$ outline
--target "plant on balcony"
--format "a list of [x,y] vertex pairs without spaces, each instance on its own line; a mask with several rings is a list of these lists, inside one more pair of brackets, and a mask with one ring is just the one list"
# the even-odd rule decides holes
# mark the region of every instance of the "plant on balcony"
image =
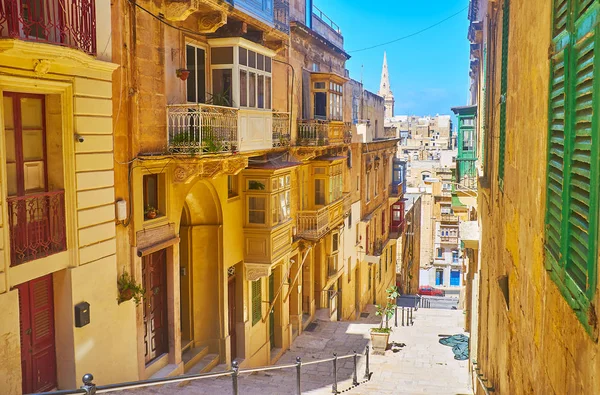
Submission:
[[371,328],[371,340],[374,354],[384,354],[388,344],[390,334],[393,330],[388,325],[389,320],[393,317],[396,307],[396,301],[399,295],[397,286],[392,286],[386,289],[387,296],[385,305],[376,305],[376,315],[381,317],[381,322],[379,328]]
[[159,213],[158,209],[150,205],[145,208],[144,213],[145,219],[153,219],[157,217]]
[[228,89],[223,92],[211,93],[207,93],[208,97],[206,101],[206,104],[225,107],[231,107],[232,105],[229,95],[229,89]]
[[250,180],[248,186],[250,190],[265,190],[265,184],[261,182],[253,180]]
[[145,293],[145,289],[139,284],[138,285],[128,272],[124,272],[118,279],[117,284],[119,293],[117,299],[118,303],[120,304],[126,301],[133,299],[136,305],[139,305],[144,297]]

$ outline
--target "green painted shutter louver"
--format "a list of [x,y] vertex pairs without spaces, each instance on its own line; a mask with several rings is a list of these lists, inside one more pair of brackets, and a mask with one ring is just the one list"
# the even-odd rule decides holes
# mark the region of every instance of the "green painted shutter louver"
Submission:
[[546,226],[547,230],[546,239],[547,248],[556,262],[560,261],[562,219],[564,184],[565,126],[566,105],[565,100],[565,71],[565,49],[552,58],[551,63],[550,111],[549,148],[547,176],[547,183],[548,189],[547,193]]
[[501,86],[500,117],[499,155],[498,172],[498,176],[501,188],[503,186],[505,165],[506,135],[506,115],[507,99],[508,77],[507,73],[508,69],[508,55],[509,33],[510,7],[509,0],[505,0],[503,6],[502,35],[501,73]]
[[262,292],[261,279],[252,282],[252,324],[253,326],[261,320],[262,316]]
[[598,151],[599,125],[595,110],[600,104],[597,97],[600,81],[595,48],[598,44],[598,28],[600,5],[597,0],[554,0],[553,55],[551,61],[547,181],[546,234],[547,268],[552,269],[551,276],[589,333],[596,337],[596,321],[589,312],[596,287],[597,263],[598,191],[600,178]]
[[[572,130],[570,155],[569,210],[569,230],[566,270],[577,286],[585,292],[589,289],[588,273],[595,270],[596,255],[597,189],[598,185],[597,156],[598,123],[593,111],[597,104],[595,88],[596,64],[595,48],[597,41],[597,13],[589,13],[580,18],[575,25],[575,37],[576,43],[574,47],[572,82],[573,93]],[[589,7],[590,0],[580,1],[582,7]]]

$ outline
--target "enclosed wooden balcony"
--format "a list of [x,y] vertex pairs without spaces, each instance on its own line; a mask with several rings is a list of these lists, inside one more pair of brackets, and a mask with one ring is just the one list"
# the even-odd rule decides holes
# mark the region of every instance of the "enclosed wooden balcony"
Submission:
[[94,56],[97,52],[96,43],[96,25],[95,0],[38,0],[34,1],[16,0],[0,0],[0,37],[55,44],[81,50]]
[[318,240],[326,234],[333,228],[343,221],[345,214],[349,208],[350,194],[345,194],[342,198],[324,207],[317,210],[311,210],[299,211],[297,215],[297,236],[311,240]]
[[442,214],[440,218],[441,222],[453,224],[458,224],[459,222],[459,217],[451,214]]
[[347,144],[351,143],[352,137],[351,127],[350,123],[339,121],[315,120],[298,120],[298,133],[297,146],[323,146]]
[[54,191],[7,198],[9,226],[10,232],[11,266],[14,266],[55,254],[66,250],[65,206],[64,191]]

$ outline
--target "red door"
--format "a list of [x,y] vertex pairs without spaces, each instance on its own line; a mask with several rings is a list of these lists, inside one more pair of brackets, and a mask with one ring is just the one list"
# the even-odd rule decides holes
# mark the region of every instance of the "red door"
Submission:
[[166,261],[166,250],[164,249],[142,258],[142,280],[146,293],[143,310],[145,330],[144,338],[145,348],[145,361],[147,363],[168,352],[168,327],[167,304]]
[[22,374],[22,385],[23,393],[41,392],[51,390],[57,386],[56,373],[56,363],[55,340],[52,275],[48,275],[17,286],[19,293],[20,326],[21,346]]

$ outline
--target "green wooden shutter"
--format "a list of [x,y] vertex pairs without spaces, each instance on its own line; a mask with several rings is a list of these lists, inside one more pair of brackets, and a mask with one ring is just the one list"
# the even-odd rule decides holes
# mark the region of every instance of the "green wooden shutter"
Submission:
[[567,28],[568,14],[570,2],[569,0],[554,0],[554,5],[553,28],[553,37],[556,37],[566,32]]
[[[596,270],[597,240],[596,233],[598,214],[597,206],[598,184],[598,119],[594,110],[599,105],[597,96],[598,82],[595,48],[598,44],[598,5],[593,11],[590,7],[591,1],[581,0],[576,3],[578,7],[576,15],[581,15],[574,24],[573,71],[569,78],[573,92],[572,131],[569,142],[570,146],[568,225],[566,273],[579,289],[584,292],[590,291],[590,280],[594,279]],[[567,283],[570,289],[572,284]]]
[[561,258],[561,242],[563,210],[564,176],[565,132],[566,100],[565,102],[566,77],[565,62],[566,50],[562,50],[552,58],[551,63],[550,112],[548,165],[547,170],[547,187],[546,226],[546,246],[557,267]]
[[262,292],[261,279],[252,282],[252,325],[254,325],[261,321],[262,315]]
[[508,70],[508,55],[509,33],[509,27],[510,7],[509,0],[505,0],[503,6],[502,37],[501,74],[501,90],[500,119],[499,153],[498,176],[501,187],[503,186],[505,165],[506,123],[507,90],[508,86],[507,72]]

